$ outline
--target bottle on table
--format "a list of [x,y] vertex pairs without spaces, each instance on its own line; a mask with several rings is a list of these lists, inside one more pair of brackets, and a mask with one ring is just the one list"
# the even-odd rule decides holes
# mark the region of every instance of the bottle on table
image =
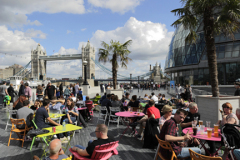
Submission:
[[62,124],[63,128],[63,132],[64,131],[66,130],[66,124],[64,119]]

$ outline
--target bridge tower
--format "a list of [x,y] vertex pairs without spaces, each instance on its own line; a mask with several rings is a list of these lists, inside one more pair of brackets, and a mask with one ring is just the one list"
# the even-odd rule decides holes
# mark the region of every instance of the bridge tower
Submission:
[[38,44],[36,49],[31,51],[31,78],[33,78],[35,80],[46,80],[46,61],[44,60],[39,59],[39,56],[46,56],[46,50],[44,51],[42,51],[41,46],[42,45]]
[[[84,44],[82,47],[82,61],[86,60],[87,62],[87,79],[95,79],[95,65],[94,61],[95,61],[95,49],[93,46],[92,48],[88,39],[87,45],[84,48]],[[84,80],[84,67],[82,62],[82,77]],[[92,58],[93,60],[91,60]]]

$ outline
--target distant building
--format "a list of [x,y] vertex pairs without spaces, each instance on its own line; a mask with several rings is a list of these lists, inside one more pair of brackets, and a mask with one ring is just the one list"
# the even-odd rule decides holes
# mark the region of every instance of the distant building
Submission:
[[[8,67],[4,69],[0,69],[0,79],[6,79],[14,75],[15,75],[23,69],[24,67],[18,64],[14,64],[14,65]],[[26,74],[28,71],[26,68],[25,70],[21,72],[22,73],[17,75],[19,76],[23,76],[24,78]],[[29,78],[29,76],[27,76],[25,77]]]

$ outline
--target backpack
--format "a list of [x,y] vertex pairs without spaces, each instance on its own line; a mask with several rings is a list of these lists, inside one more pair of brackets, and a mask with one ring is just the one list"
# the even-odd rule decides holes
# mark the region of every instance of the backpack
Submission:
[[[231,124],[227,124],[229,123],[225,124],[222,128],[222,132],[225,136],[228,143],[230,147],[240,148],[240,133],[238,129],[235,127],[239,127],[240,129],[240,126],[239,125]],[[223,137],[221,141],[223,142]]]

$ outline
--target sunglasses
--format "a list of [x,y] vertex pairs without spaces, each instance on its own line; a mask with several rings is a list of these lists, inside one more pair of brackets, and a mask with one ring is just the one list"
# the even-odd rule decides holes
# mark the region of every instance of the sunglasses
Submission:
[[229,109],[231,107],[222,107],[225,108]]
[[170,112],[174,111],[172,110],[170,111],[168,112]]

